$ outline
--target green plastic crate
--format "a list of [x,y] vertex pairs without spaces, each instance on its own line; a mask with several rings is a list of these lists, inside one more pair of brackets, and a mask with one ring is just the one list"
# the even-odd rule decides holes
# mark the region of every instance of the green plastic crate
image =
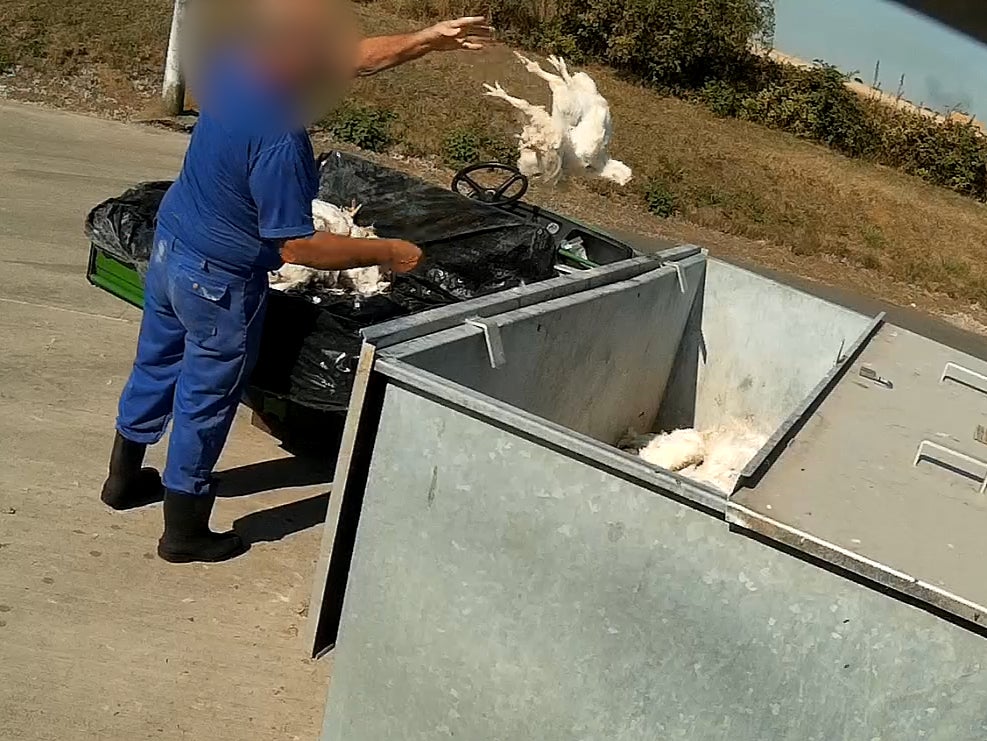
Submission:
[[107,254],[95,246],[91,244],[87,274],[87,278],[90,283],[138,308],[143,308],[144,296],[143,283],[140,276],[134,267]]

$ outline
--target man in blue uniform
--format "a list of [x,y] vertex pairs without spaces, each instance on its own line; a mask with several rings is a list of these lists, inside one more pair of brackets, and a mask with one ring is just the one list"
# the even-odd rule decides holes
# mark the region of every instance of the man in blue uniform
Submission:
[[[145,305],[134,367],[121,397],[108,476],[100,497],[110,508],[125,509],[156,499],[164,485],[164,532],[158,544],[158,555],[170,562],[221,561],[246,550],[236,533],[215,533],[208,526],[214,498],[213,469],[226,440],[245,385],[256,360],[266,303],[268,272],[287,262],[332,270],[381,264],[398,273],[414,269],[422,254],[415,245],[399,240],[350,238],[314,231],[310,205],[318,191],[318,171],[311,144],[303,125],[306,86],[327,81],[325,39],[318,36],[318,0],[277,0],[262,23],[253,25],[249,42],[232,45],[213,55],[201,71],[197,93],[201,108],[180,175],[161,203],[145,289]],[[477,49],[486,31],[478,17],[442,23],[414,34],[366,39],[356,45],[356,63],[343,73],[370,74],[438,50]],[[142,468],[146,446],[160,440],[170,420],[172,429],[163,477],[152,469]]]

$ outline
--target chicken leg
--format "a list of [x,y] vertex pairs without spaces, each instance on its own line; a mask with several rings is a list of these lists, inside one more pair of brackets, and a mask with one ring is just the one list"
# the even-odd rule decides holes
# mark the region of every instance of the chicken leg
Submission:
[[557,70],[561,79],[567,84],[572,83],[572,77],[569,72],[565,60],[558,56],[552,55],[547,58],[548,63]]
[[555,85],[565,86],[565,81],[563,78],[546,71],[536,62],[515,51],[514,54],[528,72],[537,76],[542,79],[554,88]]
[[486,91],[485,95],[503,100],[515,108],[529,116],[532,120],[536,120],[541,116],[548,117],[548,111],[542,106],[532,104],[526,100],[509,95],[498,82],[493,85],[483,84]]

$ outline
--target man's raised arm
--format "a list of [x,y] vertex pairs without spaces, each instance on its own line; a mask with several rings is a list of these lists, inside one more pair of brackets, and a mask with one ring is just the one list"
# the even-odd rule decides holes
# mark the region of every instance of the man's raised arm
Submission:
[[434,51],[475,50],[483,48],[483,43],[492,39],[492,29],[485,24],[485,17],[467,17],[442,22],[413,33],[365,38],[360,42],[357,53],[356,75],[361,76],[371,75],[421,57]]

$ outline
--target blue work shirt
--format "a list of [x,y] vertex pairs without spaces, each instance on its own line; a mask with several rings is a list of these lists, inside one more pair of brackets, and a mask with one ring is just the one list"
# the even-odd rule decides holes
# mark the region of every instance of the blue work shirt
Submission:
[[158,214],[158,225],[178,240],[182,248],[232,273],[245,277],[257,272],[276,269],[282,265],[279,249],[284,240],[311,236],[314,232],[310,202],[318,195],[319,173],[311,143],[290,97],[255,73],[245,59],[228,54],[211,66],[200,90],[200,115],[192,134],[180,175],[163,198]]

